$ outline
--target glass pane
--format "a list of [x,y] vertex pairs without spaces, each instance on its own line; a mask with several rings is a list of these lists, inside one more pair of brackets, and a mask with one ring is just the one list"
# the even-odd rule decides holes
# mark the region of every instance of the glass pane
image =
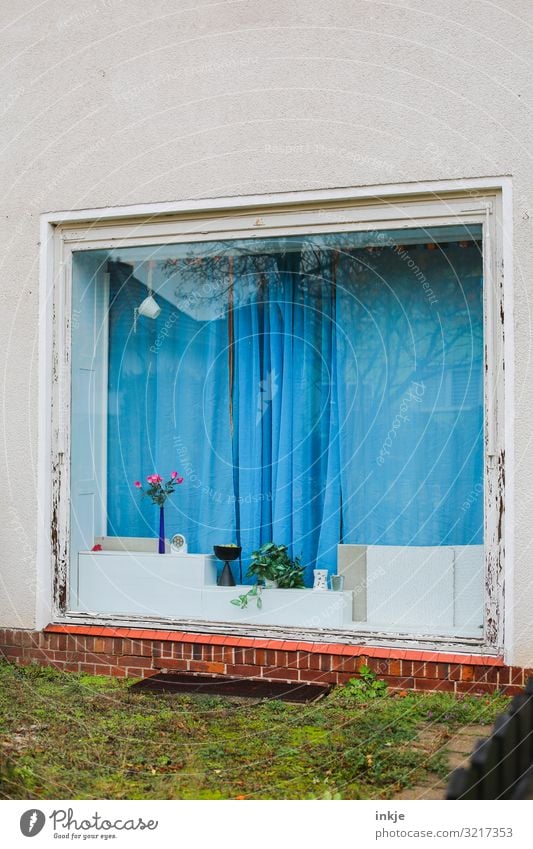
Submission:
[[[301,557],[306,588],[312,587],[316,569],[345,573],[345,592],[334,625],[347,628],[480,636],[482,624],[483,560],[483,320],[481,227],[448,227],[247,239],[130,248],[75,254],[73,282],[73,415],[72,460],[73,558],[101,538],[157,539],[160,508],[134,486],[156,471],[166,479],[175,470],[185,479],[164,504],[167,535],[184,534],[190,554],[211,554],[214,545],[234,543],[242,547],[242,559],[233,565],[235,578],[249,585],[256,578],[246,577],[253,551],[270,541],[287,546],[290,557]],[[229,606],[226,590],[216,588],[194,615],[219,621],[260,615]],[[318,604],[317,596],[304,595],[305,604]],[[281,597],[286,608],[297,591]],[[301,619],[276,624],[310,625]]]

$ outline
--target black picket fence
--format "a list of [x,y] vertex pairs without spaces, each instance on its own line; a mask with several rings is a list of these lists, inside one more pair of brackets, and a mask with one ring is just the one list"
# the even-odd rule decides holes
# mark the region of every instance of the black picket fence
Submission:
[[452,800],[527,799],[533,797],[533,678],[529,678],[524,692],[514,697],[506,713],[497,717],[490,737],[478,741],[470,758],[470,762],[467,768],[459,767],[451,774],[445,798]]

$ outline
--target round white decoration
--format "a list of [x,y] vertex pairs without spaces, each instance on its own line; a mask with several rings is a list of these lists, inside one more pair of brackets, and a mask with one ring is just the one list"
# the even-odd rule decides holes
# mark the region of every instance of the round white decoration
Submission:
[[172,554],[182,554],[187,553],[187,542],[185,537],[181,534],[176,534],[171,537],[170,543],[170,549]]

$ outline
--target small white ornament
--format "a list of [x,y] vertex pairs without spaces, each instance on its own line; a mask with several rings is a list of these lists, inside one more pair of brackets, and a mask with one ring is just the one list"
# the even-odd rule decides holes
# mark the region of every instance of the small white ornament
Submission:
[[322,590],[327,590],[328,570],[324,569],[313,569],[314,579],[313,590],[324,591]]
[[187,544],[186,539],[183,535],[179,534],[175,534],[170,541],[170,550],[172,554],[183,554],[187,553]]

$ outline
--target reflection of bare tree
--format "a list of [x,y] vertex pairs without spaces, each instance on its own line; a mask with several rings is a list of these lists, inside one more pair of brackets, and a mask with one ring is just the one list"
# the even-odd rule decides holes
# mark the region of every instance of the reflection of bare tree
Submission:
[[[405,249],[393,244],[353,247],[354,233],[321,238],[321,244],[313,237],[219,242],[199,247],[189,256],[164,260],[162,270],[174,284],[177,307],[197,317],[225,317],[230,306],[237,309],[248,304],[291,300],[306,307],[306,330],[315,338],[320,339],[320,327],[325,318],[337,322],[337,342],[345,384],[362,383],[378,395],[386,388],[390,401],[401,398],[416,374],[423,374],[426,380],[438,380],[445,369],[469,369],[479,366],[482,356],[481,262],[471,263],[477,244],[473,242],[443,244],[433,251],[417,244]],[[428,285],[436,295],[431,304],[427,296]]]
[[253,253],[236,243],[217,242],[217,253],[212,255],[169,258],[161,264],[163,272],[175,284],[174,295],[178,308],[191,314],[197,306],[197,312],[204,314],[208,310],[212,316],[222,317],[228,310],[231,295],[234,309],[256,300],[265,277],[275,278],[277,271],[276,257],[268,253]]
[[[248,303],[274,291],[280,292],[284,285],[282,278],[290,275],[294,293],[303,292],[309,295],[319,295],[325,283],[330,283],[329,269],[331,265],[333,250],[327,247],[321,247],[309,239],[292,237],[270,239],[264,239],[255,243],[251,240],[235,241],[221,241],[207,246],[203,255],[197,253],[198,249],[190,256],[165,259],[160,266],[165,275],[175,283],[176,302],[192,299],[218,307],[218,314],[228,307],[229,291],[233,291],[234,307]],[[268,292],[264,291],[265,281],[268,281]],[[288,289],[285,294],[290,295]]]
[[481,291],[481,260],[476,274],[472,272],[472,254],[454,246],[448,246],[444,252],[428,251],[421,247],[411,248],[413,262],[438,294],[438,304],[430,303],[420,277],[414,274],[395,252],[388,249],[374,255],[370,264],[361,271],[360,266],[345,255],[340,259],[337,280],[342,315],[355,334],[364,336],[364,344],[354,343],[357,354],[357,363],[349,354],[349,340],[344,340],[345,363],[351,363],[344,376],[347,382],[355,383],[358,379],[379,394],[386,387],[390,401],[401,398],[416,374],[423,375],[425,380],[439,381],[445,369],[467,370],[479,368],[482,358],[483,342]]

